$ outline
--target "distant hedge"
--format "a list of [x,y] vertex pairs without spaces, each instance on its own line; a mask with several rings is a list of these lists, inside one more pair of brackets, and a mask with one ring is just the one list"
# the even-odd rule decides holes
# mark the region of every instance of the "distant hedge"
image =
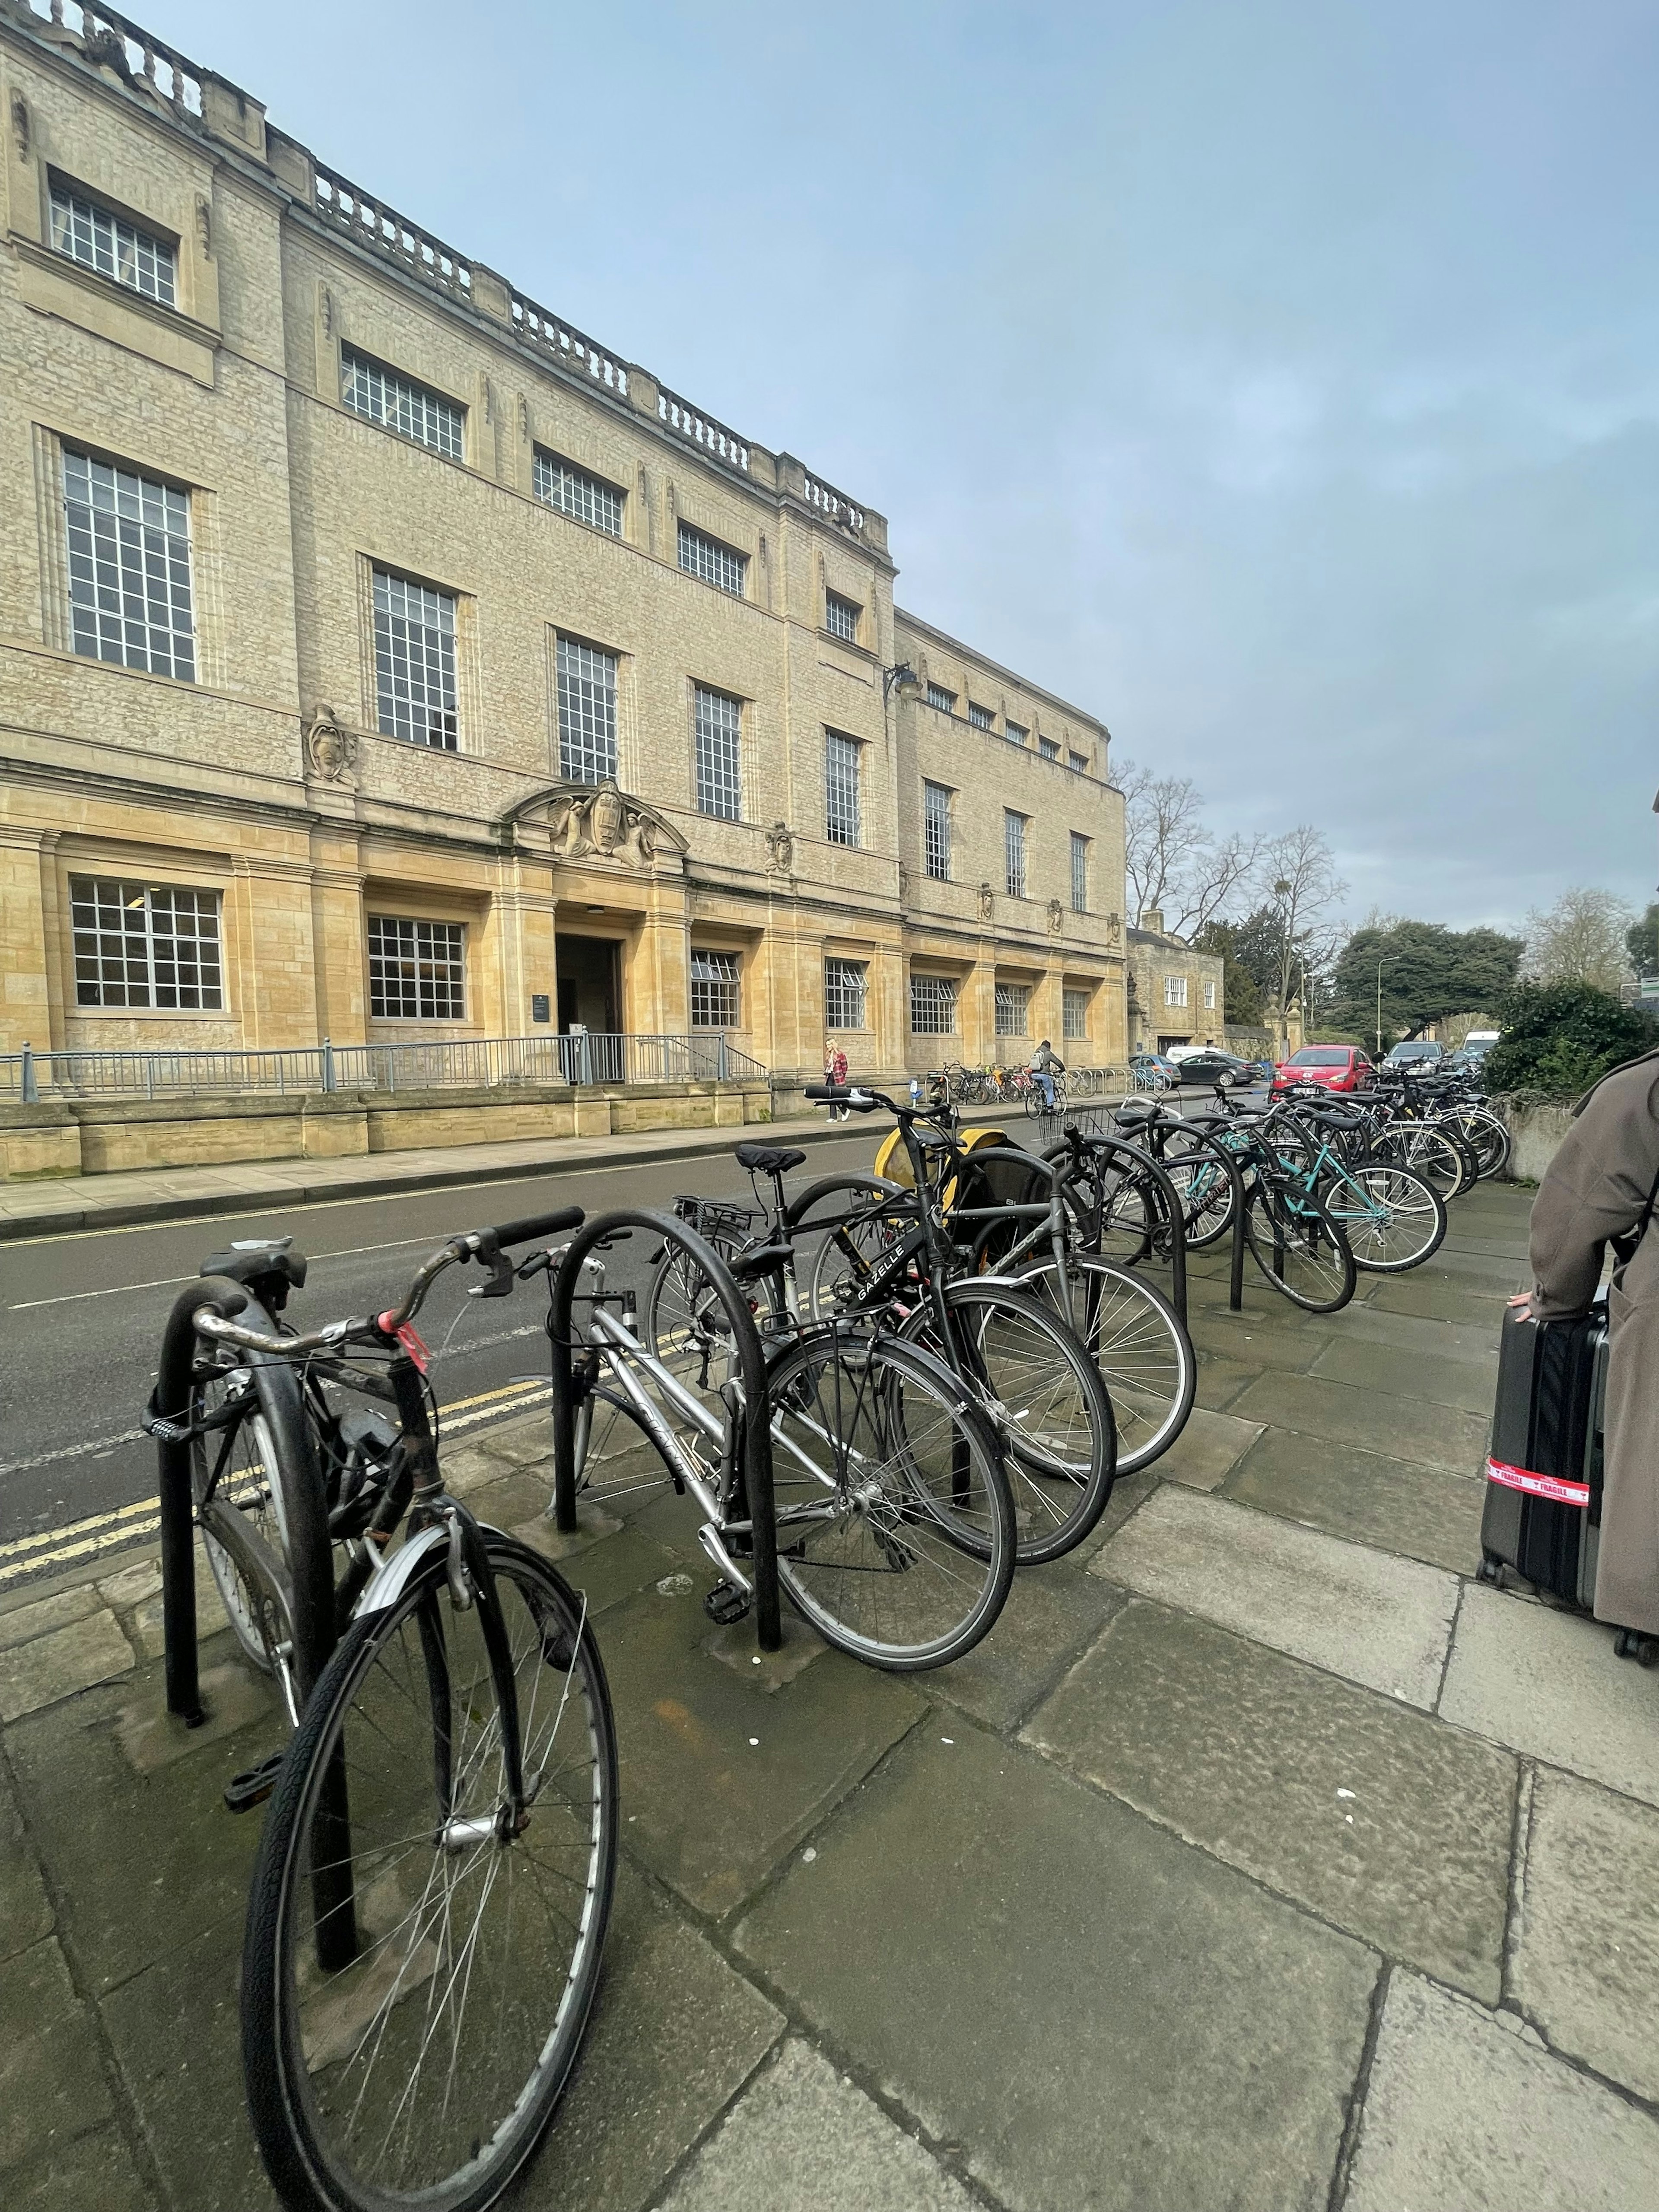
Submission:
[[1622,1005],[1616,997],[1583,982],[1542,984],[1522,981],[1501,999],[1495,1011],[1502,1037],[1483,1062],[1482,1081],[1488,1092],[1526,1092],[1553,1100],[1573,1100],[1610,1069],[1659,1044],[1659,1029],[1647,1014]]

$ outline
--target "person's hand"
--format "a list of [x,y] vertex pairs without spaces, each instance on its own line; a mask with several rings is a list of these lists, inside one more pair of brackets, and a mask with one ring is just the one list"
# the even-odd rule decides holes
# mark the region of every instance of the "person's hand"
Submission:
[[1533,1318],[1530,1304],[1532,1291],[1523,1291],[1509,1297],[1506,1303],[1510,1309],[1519,1311],[1523,1318]]

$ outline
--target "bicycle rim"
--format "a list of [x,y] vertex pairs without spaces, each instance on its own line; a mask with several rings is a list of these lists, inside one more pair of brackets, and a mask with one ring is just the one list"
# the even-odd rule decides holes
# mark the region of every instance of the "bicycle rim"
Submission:
[[1419,1266],[1437,1250],[1444,1237],[1447,1221],[1444,1202],[1426,1179],[1405,1168],[1384,1163],[1372,1163],[1348,1170],[1321,1191],[1326,1208],[1346,1236],[1358,1268],[1372,1273],[1401,1273]]
[[1261,1273],[1276,1289],[1307,1311],[1338,1311],[1352,1299],[1357,1278],[1353,1258],[1345,1239],[1316,1198],[1306,1192],[1284,1193],[1257,1182],[1247,1197],[1244,1222],[1247,1242]]
[[1016,1560],[1012,1506],[994,1438],[953,1376],[912,1345],[837,1330],[814,1335],[786,1350],[769,1369],[780,1583],[796,1608],[830,1643],[886,1670],[916,1671],[946,1663],[973,1647],[992,1626],[1006,1598]]
[[[1003,1283],[969,1280],[951,1283],[945,1291],[965,1379],[980,1397],[1002,1448],[1016,1519],[1020,1565],[1039,1564],[1061,1556],[1085,1537],[1103,1512],[1117,1469],[1117,1443],[1112,1403],[1093,1358],[1053,1300]],[[924,1306],[905,1325],[907,1337],[932,1325]]]
[[506,1799],[501,1721],[477,1607],[455,1608],[439,1551],[391,1608],[356,1625],[326,1672],[288,1758],[268,1819],[250,1899],[243,1976],[243,2053],[250,2112],[271,2179],[288,2205],[373,2212],[418,2204],[424,2212],[477,2212],[494,2203],[539,2141],[578,2048],[594,1990],[615,1870],[616,1743],[604,1673],[578,1601],[548,1564],[508,1539],[487,1537],[517,1683],[529,1819],[507,1844],[496,1833]]
[[[1195,1391],[1196,1362],[1191,1341],[1175,1311],[1155,1287],[1128,1270],[1089,1255],[1075,1255],[1067,1259],[1073,1325],[1093,1358],[1110,1398],[1116,1434],[1116,1474],[1132,1474],[1153,1462],[1176,1440],[1190,1415]],[[1052,1283],[1052,1267],[1042,1279]]]

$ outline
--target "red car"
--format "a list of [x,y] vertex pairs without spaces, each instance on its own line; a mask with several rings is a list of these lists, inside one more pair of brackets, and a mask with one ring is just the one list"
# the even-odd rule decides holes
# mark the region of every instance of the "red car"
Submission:
[[1336,1092],[1351,1092],[1371,1087],[1373,1064],[1360,1048],[1343,1046],[1317,1045],[1302,1048],[1287,1061],[1277,1065],[1271,1086],[1273,1094],[1280,1094],[1299,1083],[1311,1083]]

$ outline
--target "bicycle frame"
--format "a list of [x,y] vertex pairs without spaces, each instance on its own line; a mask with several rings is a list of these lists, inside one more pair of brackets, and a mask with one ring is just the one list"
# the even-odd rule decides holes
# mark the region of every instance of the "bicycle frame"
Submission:
[[[584,1268],[594,1248],[627,1229],[643,1228],[689,1255],[714,1291],[731,1330],[731,1356],[742,1409],[727,1402],[734,1448],[733,1474],[740,1473],[752,1547],[753,1578],[735,1577],[754,1593],[757,1640],[763,1650],[775,1651],[781,1644],[769,1402],[763,1349],[749,1307],[726,1264],[706,1241],[675,1216],[648,1209],[623,1209],[589,1219],[565,1251],[552,1280],[550,1316],[555,1468],[554,1504],[556,1526],[567,1534],[577,1530],[576,1419],[588,1389],[577,1376],[572,1316]],[[653,1445],[687,1484],[716,1530],[737,1533],[632,1371],[641,1367],[675,1407],[726,1446],[728,1428],[654,1358],[623,1323],[596,1304],[591,1332],[599,1340],[581,1349],[611,1352],[611,1369],[630,1401],[649,1410],[650,1420],[641,1419]],[[722,1544],[717,1565],[732,1572]]]

